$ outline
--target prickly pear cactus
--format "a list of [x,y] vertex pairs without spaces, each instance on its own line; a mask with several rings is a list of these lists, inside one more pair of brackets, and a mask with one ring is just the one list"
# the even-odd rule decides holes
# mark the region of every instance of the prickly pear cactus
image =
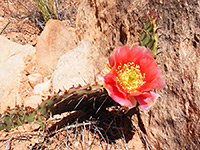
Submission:
[[153,12],[149,13],[148,17],[147,17],[145,25],[143,30],[142,33],[139,38],[140,38],[140,42],[139,44],[140,46],[144,46],[153,51],[154,57],[157,53],[158,47],[157,48],[158,44],[158,38],[157,31],[158,29],[156,24],[157,22],[157,18]]
[[68,90],[63,91],[65,92],[59,91],[51,96],[50,96],[39,105],[36,109],[29,107],[22,107],[16,106],[16,108],[12,109],[9,108],[1,115],[0,120],[0,130],[3,130],[8,131],[13,128],[21,125],[26,123],[30,123],[34,121],[38,122],[39,125],[44,129],[45,127],[44,120],[49,118],[51,116],[65,112],[67,112],[75,110],[84,110],[86,111],[90,109],[94,109],[97,113],[102,107],[108,107],[116,104],[108,95],[108,94],[102,85],[96,85],[98,84],[93,85],[89,85],[82,87],[80,85],[77,87],[73,87]]
[[15,127],[35,121],[44,129],[45,129],[44,116],[43,118],[42,114],[37,112],[34,108],[28,107],[24,107],[22,106],[20,107],[16,105],[16,107],[12,109],[11,110],[9,106],[6,111],[5,110],[3,114],[1,114],[0,119],[0,130],[8,131]]
[[51,115],[60,114],[64,112],[76,110],[81,110],[96,109],[100,109],[103,105],[108,107],[109,105],[113,105],[114,102],[113,101],[108,95],[106,91],[103,87],[102,85],[91,85],[93,86],[88,85],[84,87],[81,87],[79,84],[79,86],[75,88],[76,87],[71,88],[63,93],[60,91],[57,93],[51,96],[50,96],[44,101],[40,104],[36,110],[40,112],[47,118]]
[[[77,87],[73,87],[63,92],[59,91],[51,96],[50,96],[40,104],[39,103],[36,109],[29,107],[21,107],[17,106],[13,109],[8,108],[4,113],[0,115],[0,130],[8,131],[15,127],[28,123],[35,121],[45,130],[45,125],[44,121],[51,116],[65,112],[76,110],[84,110],[86,111],[90,109],[96,110],[97,114],[101,108],[110,107],[108,106],[119,105],[112,100],[109,96],[107,92],[102,85],[94,84],[96,85],[89,85],[82,87],[80,85]],[[146,18],[146,23],[143,31],[140,37],[140,46],[145,46],[152,50],[155,57],[157,52],[158,40],[156,21],[157,21],[154,13],[150,13],[147,19]]]

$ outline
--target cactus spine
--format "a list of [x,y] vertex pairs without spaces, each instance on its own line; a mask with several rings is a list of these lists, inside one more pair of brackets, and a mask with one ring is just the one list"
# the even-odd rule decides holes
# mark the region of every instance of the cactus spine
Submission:
[[154,57],[157,53],[158,47],[158,38],[157,31],[158,29],[156,25],[157,19],[157,18],[153,12],[149,13],[148,17],[147,17],[145,25],[143,30],[142,33],[139,38],[140,38],[140,42],[139,44],[140,46],[144,46],[153,51]]

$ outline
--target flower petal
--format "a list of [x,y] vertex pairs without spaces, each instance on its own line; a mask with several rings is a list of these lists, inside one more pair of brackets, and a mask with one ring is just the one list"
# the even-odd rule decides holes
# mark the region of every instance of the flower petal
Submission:
[[[107,90],[111,98],[118,103],[123,106],[125,106],[131,108],[135,106],[136,106],[137,100],[141,106],[142,109],[147,113],[149,109],[155,102],[158,99],[159,95],[150,91],[153,89],[162,88],[165,86],[165,82],[162,76],[161,69],[159,69],[155,60],[154,60],[152,51],[151,51],[144,47],[140,46],[135,46],[131,48],[127,46],[122,46],[124,47],[118,48],[114,55],[109,58],[109,62],[111,67],[112,67],[110,71],[104,78],[104,86]],[[122,87],[122,83],[119,79],[119,72],[121,67],[125,65],[126,64],[127,65],[132,64],[139,66],[139,70],[143,77],[145,77],[141,80],[145,81],[143,84],[138,87],[134,88],[134,85],[132,89],[131,88],[127,89],[126,87]],[[120,80],[125,80],[128,78],[120,78]],[[130,72],[122,72],[124,73],[128,73],[124,75],[126,76]]]
[[137,101],[139,102],[140,106],[144,112],[148,112],[150,108],[151,107],[153,106],[159,97],[160,95],[156,93],[152,92],[144,92],[144,93],[136,97]]
[[133,99],[128,99],[125,93],[120,92],[120,91],[116,85],[109,84],[105,84],[104,86],[107,90],[109,95],[114,101],[118,103],[122,106],[125,106],[130,108],[135,107],[137,102],[135,98],[134,99],[132,98]]
[[[116,60],[116,65],[119,65],[121,63],[133,62],[137,63],[139,60],[145,56],[147,56],[153,59],[153,55],[152,51],[149,50],[144,47],[139,46],[135,46],[131,48],[127,46],[123,46],[123,47],[117,49],[116,53],[115,51],[114,60],[115,62]],[[113,58],[109,58],[112,60]]]
[[110,57],[109,58],[109,63],[111,67],[113,67],[115,63],[114,57],[112,56]]

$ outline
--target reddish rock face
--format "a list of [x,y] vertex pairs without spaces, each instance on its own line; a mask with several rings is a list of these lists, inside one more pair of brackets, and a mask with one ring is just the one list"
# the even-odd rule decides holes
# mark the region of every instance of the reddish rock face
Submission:
[[136,0],[132,1],[125,1],[121,0],[115,1],[91,1],[83,0],[80,4],[77,16],[77,27],[79,30],[78,34],[82,38],[88,38],[95,43],[95,45],[105,56],[109,56],[117,46],[125,45],[132,46],[137,44],[137,38],[140,32],[145,18],[144,14],[153,10],[159,16],[158,24],[161,28],[158,32],[163,35],[159,40],[160,52],[157,56],[156,60],[162,69],[166,83],[164,90],[156,90],[161,96],[161,98],[148,114],[140,113],[147,133],[147,138],[155,149],[198,149],[200,145],[199,135],[200,133],[200,124],[199,120],[200,112],[200,88],[199,78],[200,42],[200,36],[199,23],[200,25],[199,11],[200,7],[197,1],[184,0],[183,2],[173,1],[161,1],[157,2],[153,1],[140,1]]

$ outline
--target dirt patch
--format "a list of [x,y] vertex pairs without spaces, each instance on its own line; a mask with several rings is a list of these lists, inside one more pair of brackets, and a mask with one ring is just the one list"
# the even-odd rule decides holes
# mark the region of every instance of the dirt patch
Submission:
[[[29,44],[30,45],[35,46],[37,42],[37,38],[40,34],[45,25],[43,18],[41,13],[39,13],[39,10],[35,2],[36,1],[24,0],[2,0],[0,3],[0,35],[7,37],[10,41],[16,42],[23,45],[25,44]],[[67,0],[60,3],[59,2],[58,13],[58,19],[61,20],[65,20],[66,24],[67,25],[71,27],[75,27],[75,23],[77,10],[79,4],[79,0]]]

